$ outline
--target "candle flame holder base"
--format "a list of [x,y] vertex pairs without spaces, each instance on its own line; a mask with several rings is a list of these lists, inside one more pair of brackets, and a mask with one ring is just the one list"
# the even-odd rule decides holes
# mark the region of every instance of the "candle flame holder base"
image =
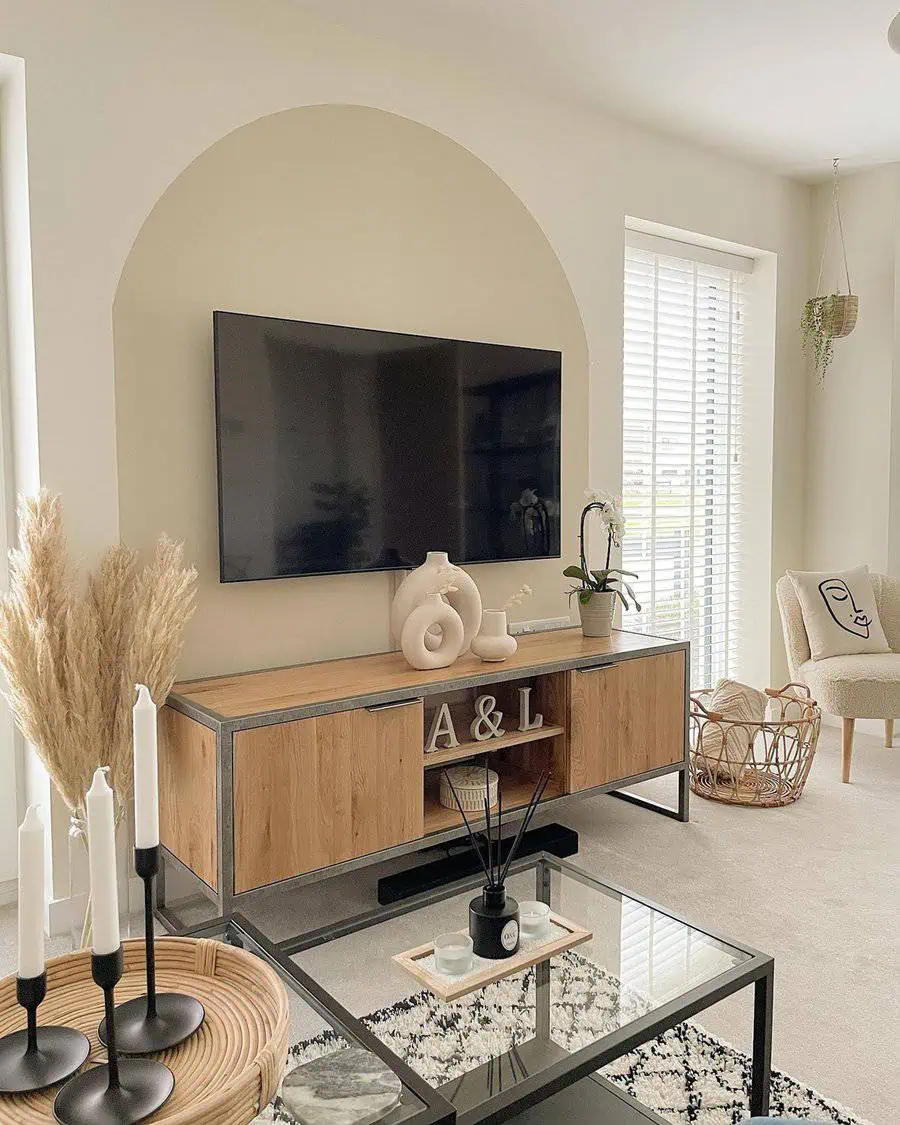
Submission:
[[17,1001],[27,1010],[28,1028],[0,1038],[0,1094],[20,1094],[41,1090],[67,1079],[80,1068],[88,1057],[90,1046],[86,1037],[78,1030],[58,1026],[38,1027],[36,1015],[38,1007],[46,994],[46,973],[34,977],[17,979]]
[[87,1071],[68,1082],[57,1096],[54,1106],[54,1117],[63,1125],[132,1125],[148,1117],[164,1104],[174,1089],[174,1076],[162,1063],[147,1059],[124,1059],[118,1062],[117,1084],[113,1085],[109,1066],[103,1065]]
[[[142,1055],[160,1052],[175,1046],[187,1039],[199,1029],[205,1017],[204,1007],[193,997],[175,993],[156,994],[156,1011],[148,1015],[148,995],[140,996],[117,1007],[115,1011],[116,1041],[119,1052],[124,1055]],[[101,1041],[106,1044],[106,1019],[100,1025],[98,1034]]]
[[[118,1006],[115,1011],[116,1048],[124,1055],[144,1055],[160,1052],[178,1045],[197,1031],[205,1018],[204,1007],[195,998],[179,993],[156,993],[153,910],[153,880],[159,869],[159,847],[135,848],[135,871],[144,882],[145,900],[145,937],[147,993]],[[98,1035],[103,1044],[107,1044],[107,1022],[105,1018],[99,1026]]]
[[54,1116],[61,1125],[133,1125],[151,1115],[167,1101],[174,1088],[174,1074],[161,1063],[147,1059],[119,1059],[117,1045],[117,1022],[115,1016],[114,990],[123,972],[124,959],[121,947],[109,954],[93,954],[91,960],[92,975],[95,983],[103,990],[108,1032],[108,1062],[74,1077],[61,1089],[54,1102]]

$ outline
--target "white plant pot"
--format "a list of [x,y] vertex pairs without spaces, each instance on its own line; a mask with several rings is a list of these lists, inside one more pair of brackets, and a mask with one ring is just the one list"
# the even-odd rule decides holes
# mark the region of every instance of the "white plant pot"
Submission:
[[[452,583],[458,589],[445,595],[445,600],[456,610],[463,622],[464,633],[462,651],[467,651],[481,623],[482,609],[481,597],[474,581],[465,571],[450,563],[447,552],[428,552],[425,562],[405,577],[393,599],[391,609],[391,632],[396,642],[400,643],[404,624],[411,612],[424,601],[426,595],[436,590],[446,583]],[[429,631],[425,644],[430,649],[436,649],[441,643],[439,630]]]
[[611,633],[616,596],[614,592],[591,592],[590,598],[584,603],[578,594],[578,603],[583,635],[591,637],[609,637]]
[[490,662],[500,662],[510,657],[516,652],[518,645],[516,638],[509,635],[506,610],[485,610],[482,616],[481,627],[471,644],[472,652],[483,660]]

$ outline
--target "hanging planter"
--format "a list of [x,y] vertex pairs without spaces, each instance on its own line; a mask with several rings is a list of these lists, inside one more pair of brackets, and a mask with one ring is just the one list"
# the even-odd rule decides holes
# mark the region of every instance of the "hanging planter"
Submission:
[[[832,211],[823,249],[816,289],[816,296],[806,302],[801,321],[801,328],[804,351],[812,360],[819,382],[824,382],[825,375],[833,357],[833,340],[848,336],[856,326],[860,298],[852,293],[840,208],[838,159],[833,162],[834,175],[832,199]],[[820,295],[823,272],[832,229],[836,224],[839,234],[847,293],[841,293],[839,281],[837,291],[827,295]]]

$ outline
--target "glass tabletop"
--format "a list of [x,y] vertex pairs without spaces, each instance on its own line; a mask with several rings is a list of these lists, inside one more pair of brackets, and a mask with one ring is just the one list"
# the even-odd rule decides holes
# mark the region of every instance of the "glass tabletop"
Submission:
[[[289,981],[288,995],[291,1014],[291,1041],[285,1074],[276,1097],[254,1120],[253,1125],[292,1125],[309,1120],[308,1113],[334,1094],[326,1086],[333,1081],[343,1098],[355,1094],[354,1110],[358,1110],[371,1103],[372,1116],[387,1125],[434,1125],[449,1118],[414,1091],[397,1073],[396,1061],[387,1052],[377,1061],[369,1054],[360,1058],[360,1052],[370,1052],[371,1044],[361,1040],[358,1030],[336,1017],[327,1004],[321,1004],[295,981]],[[312,1074],[304,1065],[327,1061],[329,1071]],[[299,1098],[297,1106],[292,1105],[291,1098]]]
[[[476,1117],[493,1099],[515,1100],[517,1088],[533,1090],[543,1077],[555,1074],[583,1050],[622,1038],[616,1034],[647,1028],[647,1039],[654,1038],[654,1017],[678,1008],[725,974],[751,960],[754,954],[691,926],[659,908],[644,903],[551,856],[518,861],[507,891],[519,901],[543,899],[554,913],[591,932],[591,939],[542,963],[485,985],[455,1001],[444,1002],[391,959],[394,955],[428,943],[437,935],[467,928],[469,903],[479,888],[433,893],[424,906],[402,905],[394,916],[360,918],[358,927],[335,927],[335,936],[319,932],[312,947],[295,951],[298,942],[283,945],[290,962],[310,977],[460,1113]],[[320,1040],[320,1033],[300,1021],[298,1051],[305,1057]]]

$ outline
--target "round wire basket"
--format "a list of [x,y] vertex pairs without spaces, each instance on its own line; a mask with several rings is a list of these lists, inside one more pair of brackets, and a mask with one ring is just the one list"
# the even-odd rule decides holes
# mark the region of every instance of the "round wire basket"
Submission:
[[801,796],[815,755],[821,723],[821,712],[805,685],[790,683],[779,689],[766,689],[769,703],[765,720],[732,719],[707,707],[712,689],[704,689],[691,693],[690,731],[690,770],[692,791],[700,796],[732,804],[763,807],[779,807],[794,802]]

